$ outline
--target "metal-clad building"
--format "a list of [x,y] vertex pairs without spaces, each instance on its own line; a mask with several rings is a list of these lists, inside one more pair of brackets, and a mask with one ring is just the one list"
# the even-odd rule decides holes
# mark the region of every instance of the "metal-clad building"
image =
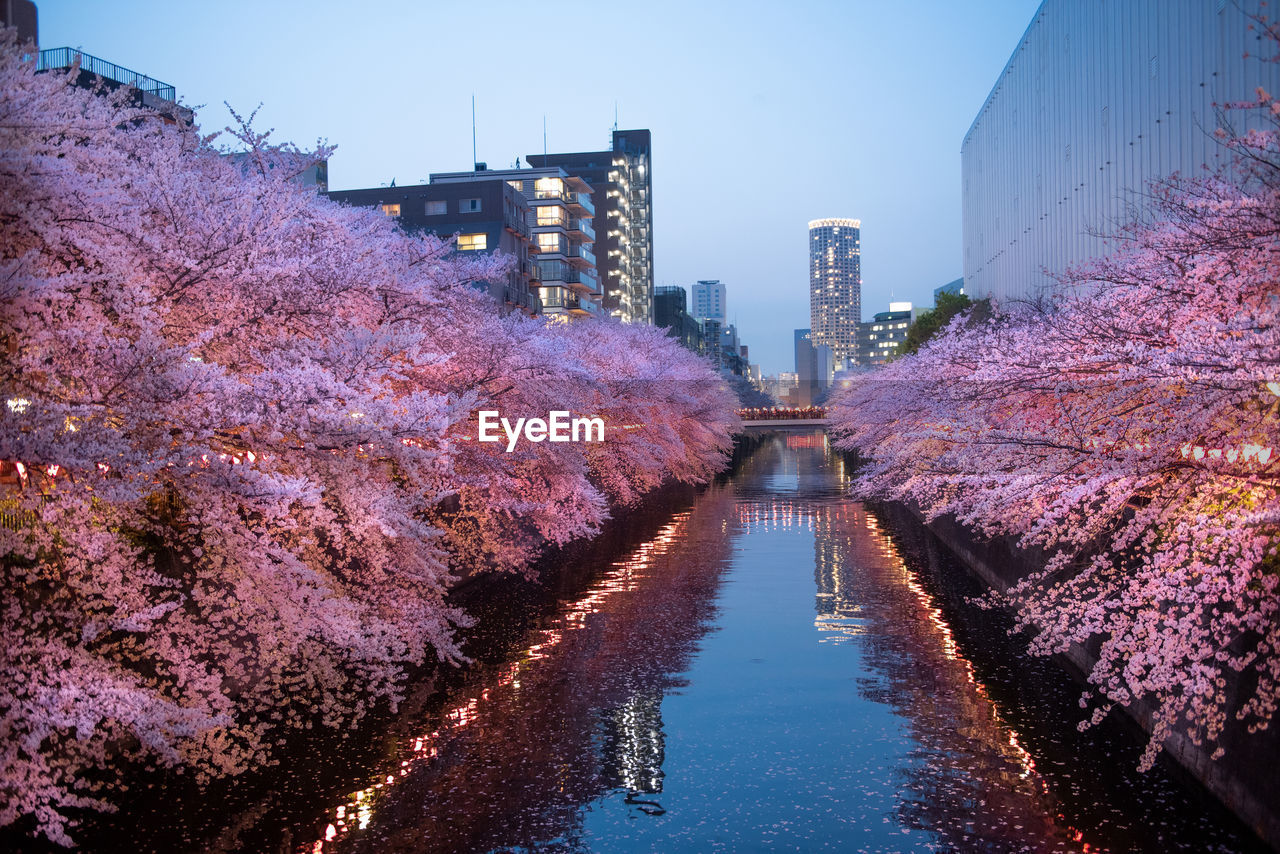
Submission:
[[[1052,284],[1043,271],[1057,272],[1106,253],[1109,242],[1102,235],[1114,232],[1150,181],[1178,172],[1194,174],[1204,165],[1219,162],[1223,151],[1212,132],[1221,125],[1213,103],[1252,100],[1259,85],[1274,94],[1280,89],[1280,64],[1260,61],[1256,55],[1275,53],[1249,26],[1249,15],[1264,11],[1259,0],[1044,0],[964,139],[962,150],[963,262],[965,290],[972,296],[1005,299],[1033,296]],[[1229,116],[1236,129],[1246,128],[1245,117],[1237,111]]]

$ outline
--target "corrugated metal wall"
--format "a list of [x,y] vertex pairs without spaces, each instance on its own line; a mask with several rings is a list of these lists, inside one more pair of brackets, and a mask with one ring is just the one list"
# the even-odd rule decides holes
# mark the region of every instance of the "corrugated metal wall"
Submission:
[[[1043,270],[1055,272],[1106,253],[1109,243],[1101,235],[1113,233],[1151,181],[1177,171],[1192,173],[1220,160],[1221,148],[1211,135],[1220,123],[1212,104],[1253,99],[1258,85],[1275,95],[1280,89],[1280,65],[1243,56],[1270,49],[1249,27],[1246,15],[1265,11],[1258,0],[1045,0],[962,144],[963,263],[966,293],[1008,299],[1033,296],[1052,284]],[[1237,112],[1231,119],[1241,128],[1246,120]]]

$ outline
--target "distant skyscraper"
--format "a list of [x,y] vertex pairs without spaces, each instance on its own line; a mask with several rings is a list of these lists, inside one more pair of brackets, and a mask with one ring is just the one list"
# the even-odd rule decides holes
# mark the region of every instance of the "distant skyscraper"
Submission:
[[659,286],[655,288],[654,303],[654,325],[668,329],[668,334],[679,339],[685,347],[695,352],[703,351],[702,330],[700,322],[687,312],[685,288],[677,286]]
[[794,330],[795,362],[797,381],[796,393],[793,397],[793,403],[798,406],[810,406],[831,385],[834,371],[833,354],[828,346],[815,342],[809,329]]
[[860,232],[860,219],[819,219],[809,222],[811,327],[813,343],[830,347],[837,366],[853,363],[857,357],[858,327],[861,317]]
[[699,280],[692,288],[692,315],[701,321],[708,319],[718,320],[723,326],[726,320],[726,286],[717,280]]

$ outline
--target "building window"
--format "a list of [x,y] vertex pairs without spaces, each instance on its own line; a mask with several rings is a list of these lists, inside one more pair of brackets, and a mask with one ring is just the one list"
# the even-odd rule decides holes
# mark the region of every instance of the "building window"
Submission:
[[487,249],[487,233],[483,233],[464,234],[460,234],[457,239],[457,249],[460,251],[481,251]]
[[539,248],[542,252],[562,252],[560,239],[560,235],[555,233],[539,233],[536,235]]
[[381,211],[385,216],[392,217],[396,217],[400,216],[401,210],[401,206],[398,204],[383,204],[379,206]]
[[564,194],[564,182],[559,177],[545,177],[536,179],[535,184],[535,198],[539,199],[554,198],[561,198]]
[[564,209],[557,205],[546,205],[537,207],[537,224],[540,226],[559,225],[565,222]]
[[447,214],[447,202],[443,200],[430,200],[425,202],[425,214],[429,216],[442,215]]
[[481,200],[478,198],[471,198],[469,199],[463,199],[459,200],[459,213],[481,212]]

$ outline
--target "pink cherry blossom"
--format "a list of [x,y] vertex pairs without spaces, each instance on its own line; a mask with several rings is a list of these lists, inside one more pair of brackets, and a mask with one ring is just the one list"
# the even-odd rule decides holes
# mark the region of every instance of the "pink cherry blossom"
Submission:
[[[1002,305],[991,320],[958,319],[926,348],[860,380],[833,407],[840,445],[870,458],[855,482],[858,495],[912,503],[928,517],[952,516],[982,535],[1014,537],[1021,546],[1046,556],[1044,568],[996,598],[1018,609],[1018,627],[1032,629],[1031,651],[1046,655],[1082,645],[1097,655],[1089,680],[1095,711],[1085,724],[1096,723],[1110,708],[1142,700],[1154,706],[1145,767],[1175,731],[1214,747],[1230,718],[1253,730],[1268,727],[1280,698],[1280,600],[1277,594],[1280,532],[1280,327],[1277,323],[1280,252],[1280,135],[1273,100],[1263,92],[1250,108],[1268,124],[1243,136],[1222,135],[1237,156],[1230,167],[1204,178],[1173,177],[1152,187],[1149,214],[1125,230],[1117,254],[1064,276],[1060,297],[1040,302]],[[1242,686],[1243,698],[1231,700],[1228,685]]]
[[[735,420],[733,397],[707,364],[655,330],[602,321],[561,326],[499,310],[473,283],[501,274],[507,260],[456,254],[445,239],[406,235],[378,212],[335,205],[289,177],[328,152],[272,145],[245,120],[230,136],[249,152],[240,163],[219,155],[214,138],[130,105],[124,95],[76,88],[75,73],[39,73],[16,52],[11,31],[0,45],[0,342],[6,357],[0,365],[0,566],[5,594],[0,605],[0,825],[30,816],[48,837],[67,844],[78,808],[110,808],[111,792],[98,769],[126,762],[181,764],[201,780],[265,762],[285,729],[353,724],[378,703],[397,703],[409,669],[430,660],[460,662],[455,630],[469,619],[444,599],[458,573],[523,569],[543,547],[594,533],[609,513],[668,479],[703,481],[724,465]],[[480,407],[528,417],[558,409],[605,419],[606,442],[527,445],[510,454],[474,440]]]

